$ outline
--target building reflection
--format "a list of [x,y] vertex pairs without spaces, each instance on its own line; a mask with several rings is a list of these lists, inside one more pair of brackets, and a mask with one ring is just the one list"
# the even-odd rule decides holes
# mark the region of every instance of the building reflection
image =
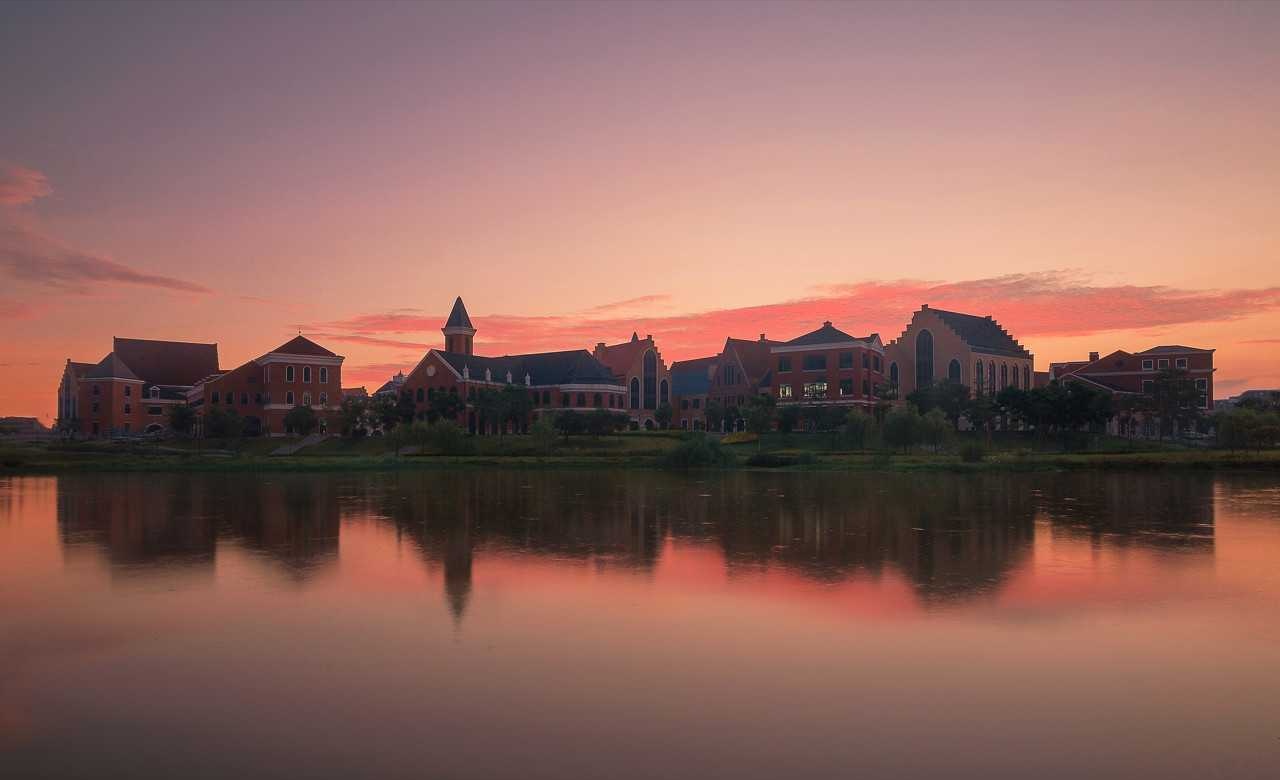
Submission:
[[58,479],[58,522],[63,545],[98,548],[115,568],[176,565],[211,569],[220,542],[236,543],[301,584],[337,558],[342,517],[373,519],[386,525],[428,565],[443,571],[443,601],[459,625],[473,600],[473,574],[489,557],[539,557],[555,563],[654,577],[670,543],[715,550],[728,578],[749,578],[772,568],[819,583],[899,576],[925,606],[948,606],[998,592],[1013,573],[1029,565],[1038,532],[1120,548],[1176,549],[1194,553],[1213,553],[1214,479],[1209,475],[1037,474],[944,475],[730,472],[693,476],[641,471],[580,472],[423,470],[335,477],[328,475],[86,475]]

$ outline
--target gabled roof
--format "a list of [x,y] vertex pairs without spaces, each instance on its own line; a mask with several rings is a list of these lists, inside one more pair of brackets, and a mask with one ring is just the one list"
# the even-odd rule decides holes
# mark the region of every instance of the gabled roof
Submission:
[[945,324],[959,335],[974,352],[1024,358],[1030,358],[1031,354],[1015,340],[992,318],[954,312],[932,308],[927,309],[936,314]]
[[299,335],[271,351],[271,353],[330,357],[337,357],[336,354],[301,335]]
[[609,367],[616,375],[623,376],[635,364],[635,360],[647,349],[656,348],[651,336],[641,339],[633,332],[631,339],[625,342],[613,345],[597,345],[595,352],[596,358]]
[[1194,353],[1201,353],[1212,352],[1215,350],[1178,345],[1163,345],[1150,348],[1136,354],[1142,355],[1153,354]]
[[405,374],[401,371],[391,378],[376,390],[374,391],[374,395],[380,395],[389,393],[394,394],[403,386],[406,378]]
[[133,371],[140,378],[149,383],[180,386],[192,386],[202,378],[218,371],[217,344],[208,344],[138,339],[114,338],[113,350]]
[[111,378],[135,380],[141,380],[116,353],[112,352],[105,356],[102,360],[87,371],[86,378],[99,378],[106,379]]
[[68,361],[68,365],[74,377],[84,377],[97,364],[81,362]]
[[676,396],[705,395],[710,391],[711,374],[719,357],[714,355],[702,358],[673,362],[670,367],[672,382],[672,394]]
[[786,342],[786,346],[799,346],[815,344],[825,344],[843,342],[862,342],[863,340],[854,337],[832,326],[832,322],[828,321],[823,323],[822,327]]
[[459,327],[463,328],[474,329],[464,304],[460,296],[458,296],[455,301],[453,307],[444,327],[449,328]]
[[751,340],[730,338],[726,339],[724,352],[736,354],[747,376],[749,384],[758,385],[762,377],[771,368],[771,347],[782,346],[782,342],[765,339]]
[[461,375],[468,368],[470,379],[484,381],[486,368],[493,382],[504,382],[509,371],[512,384],[523,384],[526,374],[533,385],[553,385],[577,383],[602,384],[617,384],[618,380],[610,369],[585,350],[575,350],[496,357],[487,357],[437,350],[436,353]]

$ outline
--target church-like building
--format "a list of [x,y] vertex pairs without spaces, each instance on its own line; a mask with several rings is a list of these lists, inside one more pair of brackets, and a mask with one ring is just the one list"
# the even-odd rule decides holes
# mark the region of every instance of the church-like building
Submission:
[[887,382],[900,399],[916,390],[945,380],[967,386],[975,394],[994,394],[1008,386],[1029,389],[1033,386],[1034,356],[992,318],[931,308],[927,304],[913,314],[912,320],[901,335],[884,347],[888,365]]

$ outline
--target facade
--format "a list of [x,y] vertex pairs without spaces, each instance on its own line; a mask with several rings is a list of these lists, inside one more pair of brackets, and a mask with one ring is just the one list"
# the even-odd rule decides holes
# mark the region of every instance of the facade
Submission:
[[709,399],[712,381],[718,370],[719,355],[688,360],[672,362],[670,371],[671,375],[673,402],[672,427],[684,430],[695,430],[700,431],[706,429],[706,404]]
[[868,412],[875,407],[877,393],[884,384],[884,364],[885,350],[878,334],[856,338],[834,327],[828,320],[821,328],[770,348],[772,393],[780,405],[839,405],[861,408]]
[[372,393],[373,397],[387,397],[398,398],[405,382],[406,376],[401,370]]
[[232,370],[209,375],[194,385],[187,394],[187,401],[197,412],[197,434],[204,417],[210,409],[217,407],[234,411],[243,417],[248,435],[286,435],[285,415],[297,405],[310,406],[317,414],[320,434],[337,429],[342,397],[341,382],[341,366],[344,358],[300,335],[271,351]]
[[944,380],[966,385],[974,394],[987,393],[993,394],[1008,386],[1029,389],[1033,386],[1034,356],[988,315],[984,317],[931,308],[926,304],[913,315],[911,322],[900,336],[885,347],[885,356],[888,363],[887,382],[900,399],[915,390]]
[[727,338],[724,347],[713,363],[708,390],[708,401],[718,403],[725,413],[718,429],[724,431],[743,430],[746,422],[738,410],[743,410],[750,396],[772,392],[770,350],[781,343],[768,340],[762,332],[757,340]]
[[[1206,412],[1213,411],[1213,350],[1179,345],[1164,345],[1133,353],[1119,349],[1102,357],[1096,352],[1090,353],[1088,360],[1054,363],[1050,365],[1049,378],[1062,382],[1077,381],[1118,396],[1136,396],[1153,394],[1158,375],[1164,371],[1185,371],[1194,382],[1200,397],[1200,408]],[[1121,421],[1117,418],[1111,422],[1111,433],[1124,434],[1119,428]],[[1154,434],[1149,420],[1143,422],[1141,428],[1144,433]]]
[[595,359],[609,368],[617,379],[627,390],[626,409],[634,427],[650,430],[658,427],[654,411],[663,404],[672,405],[671,374],[650,334],[641,340],[634,331],[629,341],[614,345],[606,345],[603,341],[597,344],[592,354]]
[[168,429],[169,408],[187,403],[187,392],[203,378],[218,371],[217,345],[195,343],[113,338],[113,350],[96,364],[67,361],[58,390],[58,419],[60,429],[75,435],[104,436],[162,432]]
[[464,403],[456,421],[473,434],[498,433],[497,427],[491,422],[486,422],[476,402],[478,393],[484,389],[501,390],[508,386],[522,387],[529,393],[533,406],[532,416],[568,410],[589,412],[595,409],[626,411],[626,389],[611,370],[584,349],[494,357],[473,355],[473,339],[476,332],[459,297],[442,331],[446,338],[446,350],[430,349],[405,379],[401,391],[412,398],[417,416],[425,420],[434,391],[457,395]]

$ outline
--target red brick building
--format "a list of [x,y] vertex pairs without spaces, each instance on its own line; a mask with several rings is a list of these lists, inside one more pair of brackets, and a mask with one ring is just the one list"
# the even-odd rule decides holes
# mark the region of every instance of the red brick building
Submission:
[[162,432],[168,429],[169,410],[172,406],[185,404],[188,391],[203,378],[218,371],[217,345],[196,343],[117,338],[113,338],[113,350],[95,364],[67,361],[58,390],[58,425],[63,430],[77,435],[98,436]]
[[211,374],[195,384],[186,395],[200,422],[209,410],[216,407],[234,411],[244,420],[246,433],[250,435],[283,435],[288,433],[284,420],[289,411],[299,405],[311,407],[317,413],[320,434],[339,429],[337,416],[342,405],[341,368],[344,358],[300,335],[262,356],[229,371]]
[[446,350],[430,349],[404,380],[400,392],[409,394],[419,418],[426,418],[433,391],[457,395],[465,404],[456,421],[472,433],[495,433],[497,428],[483,420],[476,403],[477,393],[486,388],[500,390],[508,386],[522,387],[528,392],[533,404],[533,416],[567,410],[587,412],[597,409],[627,411],[627,389],[609,368],[584,349],[493,357],[473,355],[473,341],[476,331],[459,296],[442,331],[445,336]]
[[[1213,350],[1179,345],[1164,345],[1133,353],[1119,349],[1103,357],[1096,352],[1090,353],[1088,360],[1050,363],[1049,379],[1063,382],[1078,381],[1115,395],[1152,395],[1157,377],[1164,371],[1186,372],[1200,395],[1200,408],[1207,412],[1213,410]],[[1113,420],[1113,428],[1121,423],[1117,420]]]
[[709,399],[713,378],[717,375],[719,362],[722,357],[717,355],[689,360],[672,362],[670,371],[672,384],[673,404],[673,415],[672,426],[684,430],[705,430],[707,426],[706,421],[706,405]]
[[671,404],[671,374],[651,335],[641,339],[634,332],[629,341],[614,345],[607,345],[603,342],[598,343],[592,353],[594,358],[609,368],[621,384],[627,388],[626,410],[635,428],[653,429],[658,426],[654,411],[663,404]]
[[875,405],[877,392],[884,383],[884,347],[877,333],[859,339],[836,328],[828,320],[818,329],[786,342],[770,346],[772,393],[780,405],[840,405],[871,410]]

